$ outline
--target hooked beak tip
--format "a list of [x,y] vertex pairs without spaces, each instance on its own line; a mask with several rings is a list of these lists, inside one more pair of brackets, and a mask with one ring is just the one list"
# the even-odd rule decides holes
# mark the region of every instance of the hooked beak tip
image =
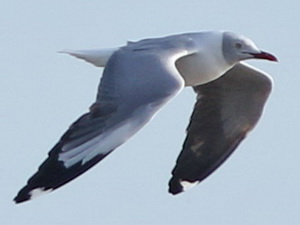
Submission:
[[255,58],[259,59],[263,59],[271,61],[278,62],[278,59],[273,55],[267,52],[261,51],[260,53],[252,54],[254,57]]

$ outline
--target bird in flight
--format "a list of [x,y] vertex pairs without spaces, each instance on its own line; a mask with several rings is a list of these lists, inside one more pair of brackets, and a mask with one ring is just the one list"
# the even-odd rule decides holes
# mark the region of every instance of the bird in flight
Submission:
[[203,32],[180,34],[158,38],[145,39],[137,42],[128,42],[126,46],[109,49],[72,51],[67,50],[63,52],[85,60],[99,67],[104,67],[103,73],[99,87],[96,100],[91,106],[88,113],[83,115],[73,123],[49,153],[47,158],[13,200],[17,203],[27,201],[42,193],[46,193],[58,188],[80,175],[99,162],[141,129],[145,124],[149,122],[156,112],[185,87],[192,87],[198,96],[187,129],[187,135],[169,181],[169,193],[177,194],[198,183],[207,177],[225,161],[255,125],[262,114],[263,108],[272,88],[272,80],[269,75],[241,61],[252,59],[261,59],[273,61],[277,61],[276,57],[259,49],[250,39],[234,33],[225,31],[208,31]]

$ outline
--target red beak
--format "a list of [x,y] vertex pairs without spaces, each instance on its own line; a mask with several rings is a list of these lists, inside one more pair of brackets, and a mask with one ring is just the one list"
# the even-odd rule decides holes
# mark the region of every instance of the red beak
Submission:
[[253,57],[259,59],[263,59],[272,61],[276,61],[277,63],[278,60],[275,56],[269,53],[262,51],[259,53],[255,53],[251,55],[255,56]]

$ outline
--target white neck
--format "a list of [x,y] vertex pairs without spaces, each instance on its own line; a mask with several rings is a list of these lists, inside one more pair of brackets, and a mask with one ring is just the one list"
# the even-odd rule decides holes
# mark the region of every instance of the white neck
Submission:
[[177,60],[176,65],[177,68],[185,81],[185,86],[194,86],[207,83],[218,78],[222,75],[229,69],[233,66],[228,63],[224,58],[222,50],[223,32],[207,32],[200,38],[195,37],[195,41],[199,50],[195,53],[181,58]]

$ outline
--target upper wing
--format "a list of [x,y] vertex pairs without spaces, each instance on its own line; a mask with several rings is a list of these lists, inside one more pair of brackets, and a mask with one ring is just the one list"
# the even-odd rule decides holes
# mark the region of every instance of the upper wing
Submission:
[[268,75],[246,64],[239,63],[218,79],[210,83],[194,87],[195,92],[198,94],[197,98],[187,131],[187,136],[184,143],[183,148],[177,160],[176,165],[172,172],[173,176],[169,183],[169,193],[176,194],[182,192],[189,185],[198,183],[204,179],[223,163],[245,137],[248,132],[254,127],[261,115],[265,103],[271,91],[272,83]]
[[175,60],[181,56],[187,54],[187,51],[179,49],[147,47],[140,44],[135,45],[131,43],[130,45],[119,49],[111,56],[105,67],[99,88],[96,102],[90,107],[90,112],[84,115],[71,125],[69,129],[49,153],[49,157],[45,160],[36,173],[29,179],[27,184],[18,194],[14,200],[17,202],[25,201],[30,199],[40,192],[50,191],[59,187],[83,173],[102,159],[134,134],[147,123],[157,110],[163,106],[166,102],[183,88],[184,82],[175,67]]

